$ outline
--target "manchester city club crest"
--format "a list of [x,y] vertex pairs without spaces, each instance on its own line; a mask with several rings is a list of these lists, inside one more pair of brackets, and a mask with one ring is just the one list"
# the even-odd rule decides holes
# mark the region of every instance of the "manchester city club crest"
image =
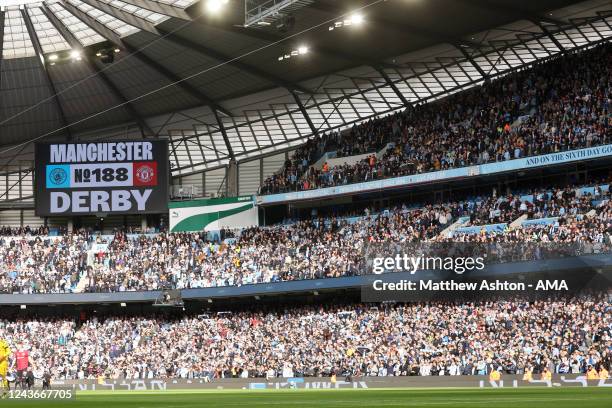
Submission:
[[54,184],[57,185],[61,185],[65,183],[67,179],[67,172],[62,168],[55,168],[50,172],[49,177],[49,181]]

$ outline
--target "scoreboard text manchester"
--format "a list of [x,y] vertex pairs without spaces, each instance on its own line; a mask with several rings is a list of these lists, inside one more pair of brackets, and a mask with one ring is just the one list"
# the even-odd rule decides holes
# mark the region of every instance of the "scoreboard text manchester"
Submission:
[[167,143],[163,141],[122,141],[120,142],[85,143],[40,144],[36,145],[36,211],[38,215],[80,215],[94,213],[142,213],[165,212],[167,208],[167,186],[168,180]]

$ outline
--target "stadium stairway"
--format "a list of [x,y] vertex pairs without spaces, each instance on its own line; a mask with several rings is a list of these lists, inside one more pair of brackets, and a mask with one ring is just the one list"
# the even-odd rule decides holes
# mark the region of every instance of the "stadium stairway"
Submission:
[[[87,267],[93,267],[96,254],[100,249],[108,247],[104,244],[99,245],[94,242],[89,244],[89,248],[87,251]],[[87,276],[87,270],[81,273],[79,281],[72,292],[76,293],[82,293],[85,289],[88,281]]]
[[508,226],[510,230],[512,230],[522,228],[522,223],[528,218],[528,214],[524,214],[520,216],[512,222]]
[[[316,161],[310,166],[308,170],[310,170],[310,168],[315,168],[319,169],[322,168],[323,164],[328,161],[336,157],[336,152],[334,151],[332,152],[326,152]],[[302,177],[300,178],[303,178],[303,174]],[[304,173],[305,174],[308,172]]]
[[[309,168],[321,169],[324,163],[326,162],[329,164],[330,168],[336,166],[345,164],[353,165],[373,154],[374,153],[367,153],[358,155],[348,156],[337,158],[336,155],[336,151],[332,152],[327,152],[320,157],[316,162],[312,164]],[[384,147],[375,153],[377,160],[380,160],[389,149],[394,147],[396,145],[393,143],[387,143]],[[309,174],[306,171],[299,179],[303,179],[304,175]]]
[[87,273],[85,272],[83,273],[82,273],[80,278],[79,281],[74,289],[74,293],[80,293],[84,292],[85,288],[87,284]]
[[440,233],[436,238],[447,238],[457,229],[464,226],[469,222],[470,218],[469,216],[463,216],[465,217],[461,217],[456,221],[448,227],[441,232]]

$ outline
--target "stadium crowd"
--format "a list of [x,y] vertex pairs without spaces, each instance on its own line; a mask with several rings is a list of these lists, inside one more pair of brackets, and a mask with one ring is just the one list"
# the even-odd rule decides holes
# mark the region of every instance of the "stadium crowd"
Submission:
[[[4,228],[1,232],[9,235],[0,235],[0,292],[39,293],[61,293],[70,292],[79,280],[86,267],[87,258],[90,236],[86,231],[80,231],[74,234],[67,234],[55,236],[48,236],[48,230],[43,229],[37,230],[24,229],[14,230]],[[46,235],[36,235],[42,233]]]
[[[250,228],[242,231],[236,239],[218,243],[208,242],[203,234],[162,234],[155,236],[140,236],[134,241],[121,233],[116,236],[108,251],[100,254],[88,273],[89,281],[85,289],[94,292],[156,289],[164,287],[183,288],[213,287],[308,279],[315,279],[357,275],[369,270],[363,250],[370,244],[437,241],[470,242],[587,242],[598,245],[599,251],[609,248],[612,225],[610,190],[603,191],[597,186],[591,192],[578,196],[574,188],[531,191],[532,201],[520,200],[514,195],[415,208],[398,207],[374,214],[367,210],[362,217],[346,218],[321,218],[299,221],[292,224]],[[439,235],[456,220],[469,215],[470,221],[465,225],[480,225],[502,222],[508,223],[524,214],[529,219],[557,217],[556,222],[512,229],[507,228],[500,232],[460,233],[448,237]]]
[[434,238],[451,219],[447,207],[429,206],[424,208],[409,211],[405,209],[392,212],[390,216],[360,218],[354,222],[338,219],[301,221],[288,225],[268,227],[255,227],[241,231],[237,239],[219,243],[208,242],[203,234],[192,233],[162,234],[152,237],[142,236],[132,241],[122,234],[117,235],[108,251],[100,254],[87,274],[91,277],[86,290],[99,292],[104,291],[143,290],[168,286],[179,288],[191,288],[239,285],[257,283],[348,276],[364,273],[362,250],[364,242],[383,242],[388,239],[399,240],[419,240]]
[[[437,205],[425,205],[419,208],[395,207],[376,213],[367,209],[358,217],[320,217],[287,224],[245,229],[222,241],[209,241],[204,233],[168,233],[136,235],[118,232],[103,246],[91,246],[102,242],[102,238],[85,231],[57,236],[16,235],[0,237],[0,291],[30,293],[85,291],[94,292],[113,292],[170,288],[201,288],[358,275],[370,270],[363,252],[368,245],[379,243],[458,242],[587,242],[600,252],[610,247],[612,231],[612,208],[610,190],[597,185],[584,189],[573,186],[555,189],[537,189],[521,194],[511,193]],[[478,228],[469,232],[458,229],[450,235],[440,233],[465,216],[469,219],[461,226]],[[511,226],[511,222],[522,216],[533,220],[556,217],[548,222]],[[485,224],[506,223],[502,229],[486,229]]]
[[456,242],[485,242],[506,243],[510,242],[521,243],[527,242],[560,243],[579,243],[591,245],[594,252],[608,251],[612,248],[611,244],[612,230],[612,202],[608,198],[595,209],[588,206],[582,209],[591,211],[590,217],[587,212],[577,213],[571,212],[558,215],[555,223],[548,223],[527,225],[520,228],[508,229],[503,231],[483,230],[476,234],[464,233],[455,233],[450,237],[440,237],[441,240]]
[[485,375],[498,368],[508,374],[541,373],[545,368],[554,373],[585,373],[589,366],[610,371],[612,362],[612,299],[609,293],[567,300],[482,302],[478,303],[437,303],[369,306],[365,305],[302,307],[268,312],[256,311],[181,317],[175,320],[149,317],[126,317],[90,318],[83,321],[56,319],[0,320],[0,337],[6,338],[10,344],[23,343],[28,347],[37,372],[50,371],[55,379],[98,378],[202,378],[328,376],[332,373],[355,376],[460,375]]
[[[341,134],[336,132],[314,138],[297,150],[278,173],[264,181],[260,189],[261,194],[305,190],[440,170],[558,152],[610,143],[612,139],[610,128],[610,103],[612,99],[611,77],[612,55],[609,44],[604,44],[591,50],[557,59],[504,77],[479,87],[387,117],[360,124]],[[334,150],[338,158],[371,152],[368,157],[353,164],[345,163],[331,168],[328,163],[316,167],[312,165],[325,153]],[[375,154],[388,145],[392,146],[381,155]]]
[[0,226],[0,236],[27,236],[36,235],[40,236],[49,235],[50,231],[49,227],[42,226],[33,228],[29,226],[21,227],[14,227]]
[[[526,194],[515,194],[511,193],[501,197],[493,196],[480,200],[469,201],[463,204],[462,213],[469,215],[471,219],[467,225],[478,225],[502,223],[509,223],[521,216],[526,215],[526,219],[539,219],[553,217],[577,216],[588,213],[593,207],[593,201],[608,200],[610,196],[609,191],[603,192],[600,186],[595,186],[593,193],[578,195],[577,189],[567,186],[563,188],[537,189]],[[525,196],[530,196],[532,200],[524,199]]]

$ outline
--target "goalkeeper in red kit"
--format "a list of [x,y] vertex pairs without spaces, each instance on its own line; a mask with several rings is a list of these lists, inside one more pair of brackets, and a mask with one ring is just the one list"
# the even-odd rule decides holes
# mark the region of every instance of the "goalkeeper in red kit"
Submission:
[[30,378],[33,376],[27,374],[29,374],[30,359],[29,352],[20,341],[17,346],[17,350],[14,354],[14,363],[16,366],[17,377],[16,382],[16,386],[20,385],[22,389],[28,388],[29,389],[33,386],[33,382]]

